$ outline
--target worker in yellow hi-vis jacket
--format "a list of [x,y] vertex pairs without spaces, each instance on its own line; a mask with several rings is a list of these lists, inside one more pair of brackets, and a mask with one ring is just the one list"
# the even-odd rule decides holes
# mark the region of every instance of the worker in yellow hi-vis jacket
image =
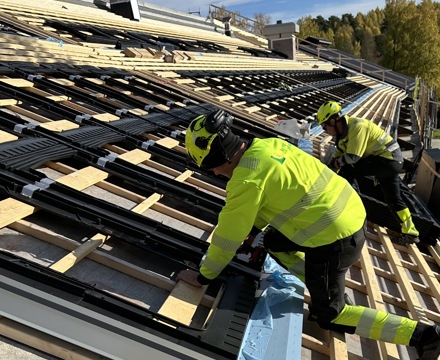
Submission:
[[412,220],[411,213],[401,196],[399,173],[403,167],[403,156],[399,145],[396,140],[377,125],[366,119],[346,116],[341,114],[342,107],[336,101],[326,101],[317,111],[317,121],[327,133],[335,137],[336,151],[331,167],[352,184],[357,177],[374,176],[379,183],[385,200],[398,217],[401,224],[401,237],[397,240],[402,244],[419,243],[419,233]]
[[361,199],[349,183],[318,160],[287,142],[277,138],[244,140],[231,132],[232,116],[223,110],[218,110],[206,115],[199,116],[193,120],[187,130],[185,144],[190,158],[199,166],[228,177],[226,203],[219,215],[218,223],[204,261],[199,270],[182,270],[176,278],[198,287],[208,283],[219,275],[232,259],[253,227],[263,229],[269,224],[271,230],[266,232],[264,243],[270,254],[285,268],[303,278],[311,296],[310,319],[317,321],[321,327],[343,332],[355,333],[368,338],[416,347],[422,360],[436,359],[440,353],[440,326],[423,324],[407,318],[364,307],[346,304],[344,297],[345,275],[349,267],[359,259],[365,240],[365,229],[366,213]]

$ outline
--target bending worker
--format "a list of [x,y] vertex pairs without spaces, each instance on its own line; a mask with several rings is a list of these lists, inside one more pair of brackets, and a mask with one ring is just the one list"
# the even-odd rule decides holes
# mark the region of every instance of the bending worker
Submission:
[[393,138],[377,125],[366,119],[344,116],[341,113],[342,108],[337,102],[329,101],[319,107],[317,114],[317,121],[327,133],[335,137],[336,151],[331,166],[341,176],[345,178],[352,184],[357,177],[374,176],[379,183],[388,206],[396,213],[401,224],[401,237],[397,240],[402,244],[419,243],[419,233],[412,220],[411,213],[401,196],[399,174],[403,167],[403,157],[399,145]]
[[185,144],[190,158],[199,166],[228,177],[226,203],[219,215],[218,222],[204,261],[199,270],[182,270],[176,278],[198,287],[207,284],[219,275],[232,259],[253,227],[263,229],[270,223],[269,237],[264,239],[265,247],[279,263],[293,273],[305,273],[305,282],[311,297],[310,319],[317,321],[322,328],[351,333],[378,340],[414,346],[423,360],[436,359],[440,352],[440,326],[422,324],[407,318],[359,306],[346,305],[344,299],[345,275],[349,267],[359,259],[365,240],[365,230],[366,214],[361,199],[349,183],[318,160],[287,142],[278,138],[254,139],[247,142],[231,132],[232,117],[221,109],[206,115],[202,115],[193,120],[187,130]]

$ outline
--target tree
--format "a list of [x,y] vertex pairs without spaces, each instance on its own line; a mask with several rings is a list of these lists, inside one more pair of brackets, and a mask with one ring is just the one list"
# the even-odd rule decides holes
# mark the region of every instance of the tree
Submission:
[[438,19],[439,15],[438,8],[433,4],[432,0],[422,0],[408,25],[412,30],[410,37],[411,47],[409,50],[409,57],[413,60],[404,65],[407,67],[401,70],[408,75],[413,76],[418,75],[431,86],[440,86],[440,39]]
[[[335,33],[334,42],[335,47],[339,50],[355,55],[355,45],[353,33],[354,33],[353,29],[349,24],[344,24],[339,27]],[[359,44],[357,47],[359,53],[356,55],[359,56],[360,54]]]
[[341,19],[339,17],[335,16],[330,16],[328,22],[331,29],[335,32],[339,27],[341,23]]
[[223,18],[227,16],[230,16],[230,12],[227,10],[226,9],[224,5],[220,6],[222,7],[215,7],[214,10],[211,14],[212,17],[217,20],[222,21]]
[[272,20],[270,15],[266,15],[262,13],[255,13],[254,16],[255,23],[254,24],[254,33],[258,35],[262,35],[263,33],[263,29],[265,26],[270,24]]
[[298,23],[300,30],[298,37],[302,39],[306,39],[307,37],[312,36],[320,37],[320,32],[319,27],[316,23],[316,22],[312,20],[311,16],[306,16],[308,17],[302,17],[302,18],[298,20]]
[[353,29],[354,31],[358,26],[358,24],[356,20],[353,16],[352,14],[348,13],[347,14],[343,14],[341,18],[341,24],[343,24],[351,26]]
[[361,42],[361,49],[360,53],[362,58],[368,61],[375,62],[379,61],[378,60],[378,55],[376,46],[375,37],[370,29],[371,28],[366,28],[363,32],[363,36]]
[[383,66],[399,72],[404,72],[409,62],[415,59],[410,59],[409,50],[412,46],[410,36],[412,30],[410,25],[411,19],[416,10],[416,6],[414,2],[406,0],[387,0],[385,10],[385,17],[382,29],[382,57],[381,62]]
[[328,31],[330,27],[329,22],[322,17],[320,15],[313,19],[313,20],[318,26],[320,31],[324,33]]
[[250,19],[241,16],[240,13],[234,13],[236,14],[231,22],[233,25],[240,29],[247,31],[251,31]]

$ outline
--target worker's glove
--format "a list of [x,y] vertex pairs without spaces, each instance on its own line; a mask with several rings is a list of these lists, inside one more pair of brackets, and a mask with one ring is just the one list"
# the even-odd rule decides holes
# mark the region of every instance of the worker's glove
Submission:
[[341,165],[339,161],[339,158],[335,158],[331,160],[330,167],[333,171],[338,172],[341,167]]
[[253,252],[254,248],[249,244],[245,242],[237,249],[236,254],[248,254]]
[[254,239],[255,238],[251,235],[248,235],[236,252],[236,254],[247,254],[252,253],[254,249],[252,246]]

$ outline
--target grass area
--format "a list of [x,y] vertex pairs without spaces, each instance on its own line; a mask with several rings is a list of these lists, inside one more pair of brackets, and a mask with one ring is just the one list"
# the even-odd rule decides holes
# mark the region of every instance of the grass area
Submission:
[[432,134],[432,138],[436,139],[440,139],[440,129],[433,129]]

